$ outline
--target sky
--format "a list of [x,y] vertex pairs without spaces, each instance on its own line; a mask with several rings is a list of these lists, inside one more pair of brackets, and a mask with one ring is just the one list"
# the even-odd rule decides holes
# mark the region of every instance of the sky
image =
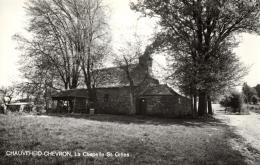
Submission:
[[17,31],[17,33],[21,33],[24,26],[25,20],[25,14],[23,10],[23,0],[0,0],[0,86],[4,86],[9,85],[13,82],[17,80],[19,76],[18,65],[18,60],[19,52],[15,49],[16,45],[14,41],[13,42],[12,37]]
[[[16,45],[16,41],[12,40],[12,36],[17,33],[21,34],[25,32],[24,28],[26,27],[26,16],[25,12],[23,8],[25,0],[0,0],[0,86],[7,86],[13,83],[21,80],[20,76],[19,67],[18,63],[21,52],[15,49]],[[126,40],[128,34],[130,34],[136,31],[140,34],[142,34],[144,38],[148,39],[152,34],[154,30],[154,22],[148,19],[139,19],[139,15],[130,9],[128,0],[103,0],[109,4],[111,13],[110,18],[110,25],[112,32],[113,39],[113,43],[119,43]],[[250,86],[254,86],[259,83],[260,85],[260,36],[249,34],[242,34],[240,38],[241,42],[239,45],[234,51],[241,59],[241,61],[250,67],[249,74],[244,78],[243,82],[247,82]],[[163,57],[155,56],[153,59],[162,65],[165,63]]]

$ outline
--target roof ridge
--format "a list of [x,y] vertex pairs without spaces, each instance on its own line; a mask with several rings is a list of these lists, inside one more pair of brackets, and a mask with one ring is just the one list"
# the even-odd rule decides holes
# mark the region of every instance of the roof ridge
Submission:
[[[123,67],[121,66],[110,66],[112,67],[107,67],[96,69],[93,70],[95,71],[99,71],[111,69]],[[134,64],[129,64],[129,66],[133,66],[136,65],[137,67],[138,63]],[[127,65],[122,65],[125,66]]]

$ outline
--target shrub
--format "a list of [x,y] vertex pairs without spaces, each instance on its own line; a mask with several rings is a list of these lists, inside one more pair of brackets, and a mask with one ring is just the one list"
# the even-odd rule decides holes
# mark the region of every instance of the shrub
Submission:
[[255,95],[253,95],[251,99],[251,101],[254,103],[252,104],[257,104],[259,98]]
[[44,105],[34,105],[32,108],[32,112],[38,114],[44,113],[45,111]]
[[4,114],[4,108],[1,104],[0,107],[0,114]]
[[220,101],[220,105],[224,107],[230,107],[230,97],[226,96],[221,100]]
[[234,112],[240,112],[243,104],[243,100],[242,95],[238,92],[234,91],[230,93],[230,95],[225,96],[224,99],[221,100],[220,103],[223,107],[230,107],[232,108]]
[[32,110],[32,105],[24,105],[23,113],[24,112],[31,112]]

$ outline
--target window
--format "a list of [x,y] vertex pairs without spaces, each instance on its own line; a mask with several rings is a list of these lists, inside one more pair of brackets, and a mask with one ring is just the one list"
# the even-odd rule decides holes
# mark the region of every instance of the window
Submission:
[[181,104],[181,98],[178,98],[178,103]]
[[105,94],[104,97],[104,102],[108,102],[109,98],[109,94]]

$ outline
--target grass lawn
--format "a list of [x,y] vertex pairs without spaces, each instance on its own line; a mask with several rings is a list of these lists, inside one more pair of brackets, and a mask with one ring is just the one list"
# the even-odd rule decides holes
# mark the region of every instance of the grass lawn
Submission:
[[[223,165],[221,164],[231,165],[246,164],[245,159],[239,151],[233,149],[230,145],[230,140],[238,138],[228,127],[217,120],[207,121],[184,119],[160,119],[148,117],[112,116],[114,115],[97,115],[89,117],[74,116],[70,117],[61,115],[59,116],[41,116],[19,115],[14,114],[4,115],[0,114],[0,164],[188,164],[202,165],[211,164]],[[7,151],[39,151],[49,153],[52,151],[67,151],[72,153],[73,156],[7,156]],[[87,152],[95,154],[100,152],[106,154],[103,156],[86,156]],[[73,155],[74,152],[82,154],[78,157]],[[106,156],[107,151],[114,154]],[[86,155],[82,156],[83,152]]]

